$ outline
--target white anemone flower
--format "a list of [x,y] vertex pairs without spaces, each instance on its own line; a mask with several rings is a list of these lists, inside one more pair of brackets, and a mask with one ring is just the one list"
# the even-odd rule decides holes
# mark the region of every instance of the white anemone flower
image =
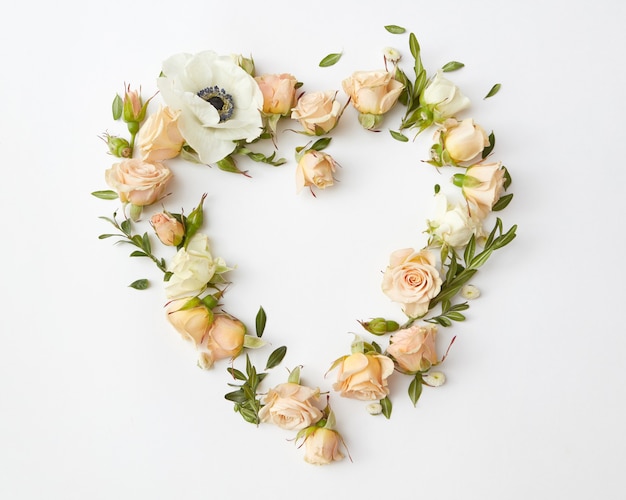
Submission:
[[220,56],[212,51],[205,51],[194,55],[185,53],[175,55],[163,62],[162,73],[157,82],[162,98],[169,107],[175,110],[180,110],[179,129],[186,142],[195,150],[201,161],[208,164],[220,161],[233,152],[236,146],[234,141],[245,140],[249,142],[257,138],[262,131],[263,122],[261,112],[263,105],[263,95],[254,78],[234,62],[231,56]]

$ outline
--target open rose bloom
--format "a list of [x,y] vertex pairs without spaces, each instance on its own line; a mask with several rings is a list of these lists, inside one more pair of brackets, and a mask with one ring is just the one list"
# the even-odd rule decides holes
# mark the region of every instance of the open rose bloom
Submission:
[[263,94],[264,101],[263,108],[264,113],[269,114],[286,115],[290,113],[292,108],[296,102],[296,90],[297,80],[292,74],[266,74],[255,78],[256,81]]
[[390,344],[387,349],[387,353],[392,356],[398,366],[403,372],[411,374],[428,370],[439,362],[436,351],[436,343],[437,325],[415,325],[407,329],[400,330],[392,335],[390,339]]
[[394,251],[390,258],[390,263],[383,275],[382,290],[390,299],[401,304],[406,315],[412,318],[420,317],[427,313],[431,299],[435,297],[441,290],[442,280],[435,266],[436,262],[434,253],[428,250],[416,252],[411,248]]
[[394,370],[394,362],[389,358],[381,354],[373,353],[366,354],[357,352],[343,358],[338,365],[337,381],[332,387],[344,397],[367,401],[379,400],[386,397],[389,392],[387,380]]
[[471,209],[478,217],[483,218],[490,212],[493,206],[499,199],[504,191],[505,171],[499,162],[498,163],[480,164],[473,165],[467,169],[463,177],[462,191],[465,198],[470,205]]
[[444,147],[453,161],[457,163],[467,162],[477,158],[489,144],[489,139],[483,128],[478,125],[471,119],[466,119],[459,122],[453,119],[448,119],[444,124],[445,130],[443,136],[443,141]]
[[259,412],[260,422],[270,422],[284,429],[291,430],[301,430],[314,424],[320,420],[323,415],[321,410],[314,405],[319,400],[319,389],[314,389],[295,383],[282,383],[269,390],[262,400],[263,406]]
[[306,93],[299,98],[296,107],[292,109],[291,118],[299,121],[306,132],[312,135],[319,135],[330,132],[337,124],[342,108],[340,103],[336,99],[337,91],[326,91],[324,92],[312,92]]
[[353,105],[359,112],[364,114],[381,115],[386,113],[397,101],[404,87],[403,84],[396,80],[393,74],[383,70],[378,71],[358,71],[354,73],[348,78],[342,81],[343,89],[350,98]]
[[163,196],[167,185],[172,176],[172,172],[164,165],[158,162],[148,162],[137,159],[127,159],[115,164],[105,172],[105,180],[110,187],[117,191],[120,199],[123,203],[128,203],[138,206],[145,206],[153,204]]
[[176,157],[180,152],[185,141],[178,128],[178,119],[180,115],[180,111],[174,111],[167,107],[161,106],[156,112],[148,116],[148,117],[140,129],[137,138],[137,144],[141,153],[144,161],[156,161],[158,162]]

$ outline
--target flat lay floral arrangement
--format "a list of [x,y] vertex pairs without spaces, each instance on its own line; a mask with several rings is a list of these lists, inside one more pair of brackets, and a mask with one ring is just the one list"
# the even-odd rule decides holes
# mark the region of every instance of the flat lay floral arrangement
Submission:
[[[112,215],[100,218],[113,229],[99,237],[131,246],[131,256],[153,261],[156,279],[141,278],[129,284],[139,291],[158,281],[165,294],[164,319],[197,353],[199,368],[220,372],[226,382],[223,397],[245,421],[258,426],[272,424],[289,431],[297,449],[304,448],[304,461],[321,466],[351,456],[340,430],[348,421],[348,415],[335,416],[330,400],[337,397],[357,399],[369,413],[391,419],[396,395],[389,392],[390,377],[409,377],[408,396],[415,407],[425,388],[437,388],[446,382],[441,368],[451,351],[454,340],[442,346],[437,331],[463,321],[472,301],[481,293],[471,282],[495,251],[507,245],[516,237],[516,225],[506,228],[499,214],[512,200],[510,172],[494,155],[495,136],[468,114],[470,100],[447,76],[465,66],[454,60],[429,73],[423,66],[417,36],[394,24],[383,27],[406,49],[383,48],[377,69],[356,71],[322,89],[310,89],[291,73],[257,74],[253,57],[217,54],[209,50],[194,54],[180,53],[164,59],[154,90],[147,96],[127,83],[112,102],[113,119],[121,125],[119,134],[102,133],[107,153],[115,158],[103,175],[108,188],[91,193],[98,198],[117,202]],[[432,145],[422,158],[416,158],[416,168],[435,168],[449,176],[448,193],[438,184],[433,188],[434,209],[423,225],[429,241],[423,248],[399,248],[382,264],[381,293],[399,306],[398,318],[372,317],[358,320],[360,330],[342,355],[330,354],[325,374],[334,380],[331,391],[300,383],[302,365],[288,368],[286,380],[271,371],[284,360],[288,346],[273,347],[264,337],[267,313],[259,306],[254,325],[247,325],[224,309],[234,263],[213,255],[209,237],[204,231],[206,194],[186,206],[166,209],[171,178],[185,175],[185,162],[218,167],[221,175],[241,175],[245,182],[256,182],[245,169],[256,162],[268,168],[295,168],[295,196],[313,196],[323,205],[322,192],[335,186],[338,162],[326,149],[336,137],[339,120],[359,120],[363,134],[388,133],[390,148],[406,147],[420,134],[432,134]],[[277,133],[300,133],[304,141],[287,158],[276,146]],[[333,66],[343,57],[341,51],[320,58],[319,67]],[[402,110],[400,123],[390,128],[385,115],[393,108]],[[249,353],[253,350],[267,350],[263,366],[256,366]],[[495,83],[483,97],[492,98],[501,88]],[[261,153],[257,147],[262,143],[271,145],[272,154]],[[350,168],[349,158],[341,160],[342,167]],[[220,184],[214,176],[209,186]]]

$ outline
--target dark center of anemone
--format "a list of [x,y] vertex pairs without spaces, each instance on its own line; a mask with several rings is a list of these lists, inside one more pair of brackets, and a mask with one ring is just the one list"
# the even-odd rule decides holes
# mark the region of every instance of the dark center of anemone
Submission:
[[232,96],[222,89],[217,86],[213,86],[211,87],[207,87],[199,91],[197,94],[202,99],[210,104],[218,111],[220,122],[224,122],[231,118],[234,111],[234,102]]

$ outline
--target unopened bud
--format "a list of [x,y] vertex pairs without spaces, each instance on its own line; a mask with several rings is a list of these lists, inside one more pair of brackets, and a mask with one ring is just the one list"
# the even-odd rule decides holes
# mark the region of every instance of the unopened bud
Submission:
[[380,317],[375,318],[368,322],[360,322],[363,327],[369,332],[376,335],[384,335],[382,334],[393,332],[399,329],[399,325],[397,322]]
[[130,158],[132,155],[132,150],[129,143],[126,139],[119,137],[106,134],[102,138],[107,144],[110,153],[116,157],[125,158]]
[[382,406],[379,402],[375,402],[367,405],[366,408],[369,414],[374,415],[378,415],[382,413]]
[[175,218],[164,212],[153,215],[150,222],[158,238],[164,245],[171,246],[178,246],[182,241],[185,234],[185,230],[181,222]]
[[427,385],[433,387],[438,387],[444,384],[446,380],[444,373],[436,371],[432,372],[422,375],[423,382]]

